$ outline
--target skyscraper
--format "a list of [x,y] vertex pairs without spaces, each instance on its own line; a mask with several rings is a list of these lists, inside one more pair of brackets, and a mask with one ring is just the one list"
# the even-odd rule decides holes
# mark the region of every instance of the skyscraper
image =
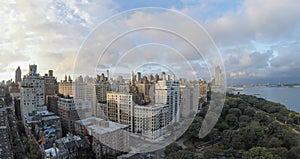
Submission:
[[58,84],[57,80],[53,75],[53,70],[49,70],[48,73],[49,74],[46,74],[43,76],[45,88],[45,98],[46,100],[46,96],[49,95],[53,95],[58,93]]
[[44,89],[44,81],[42,77],[37,73],[37,65],[29,65],[29,70],[28,74],[24,77],[21,83],[21,102],[20,100],[21,108],[21,112],[22,118],[23,118],[34,111],[41,110],[46,110],[45,102]]
[[220,66],[217,66],[215,69],[214,83],[213,84],[217,86],[225,85],[224,84],[224,75],[223,74]]
[[15,83],[21,82],[21,70],[19,66],[18,67],[15,72]]

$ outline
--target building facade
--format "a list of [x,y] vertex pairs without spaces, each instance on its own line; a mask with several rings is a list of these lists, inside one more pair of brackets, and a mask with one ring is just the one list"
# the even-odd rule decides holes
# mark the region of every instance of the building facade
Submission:
[[10,140],[9,132],[10,132],[7,115],[7,112],[5,106],[5,102],[3,98],[0,98],[0,134],[1,132],[0,139],[0,158],[7,159],[13,159],[13,155],[12,146]]
[[15,83],[17,83],[21,82],[21,78],[22,76],[21,75],[22,73],[20,68],[19,65],[15,72]]
[[135,133],[140,134],[143,136],[153,140],[159,137],[165,133],[164,129],[168,122],[167,115],[168,117],[168,105],[157,104],[155,105],[151,105],[143,106],[135,105],[134,108],[134,127]]
[[58,106],[58,114],[61,118],[62,123],[63,133],[65,134],[69,132],[74,132],[74,122],[77,120],[79,120],[79,116],[77,112],[76,107],[74,100],[74,98],[69,96],[62,96],[64,97],[60,97],[57,102]]
[[127,152],[129,149],[129,136],[128,127],[129,126],[118,123],[110,121],[106,121],[103,119],[95,117],[90,117],[88,118],[76,121],[75,126],[75,132],[80,135],[83,136],[87,135],[92,136],[93,136],[92,147],[92,148],[95,153],[97,158],[100,159],[105,158],[106,153],[107,154],[120,155],[123,153],[121,152]]
[[199,101],[199,90],[197,85],[192,85],[190,86],[186,85],[184,86],[180,86],[180,111],[181,115],[180,118],[188,118],[195,114],[198,109]]
[[159,104],[168,105],[169,109],[169,116],[168,118],[170,123],[178,122],[180,117],[180,98],[179,83],[175,81],[167,80],[160,80],[156,83],[155,88],[155,104]]
[[45,99],[47,95],[54,95],[58,93],[58,84],[57,80],[53,75],[53,70],[49,70],[48,73],[49,74],[46,74],[43,76],[45,89]]
[[59,93],[65,95],[73,96],[73,88],[72,84],[73,82],[70,76],[67,78],[67,76],[65,76],[65,79],[59,83]]
[[130,131],[134,132],[133,120],[133,101],[132,94],[126,93],[112,92],[108,92],[107,95],[107,115],[108,119],[114,122],[117,122],[122,124],[129,125]]
[[45,102],[44,89],[44,81],[42,77],[37,73],[37,65],[29,65],[29,70],[28,74],[24,77],[21,83],[21,99],[20,103],[21,107],[21,114],[23,118],[25,116],[23,115],[28,115],[34,111],[39,110],[46,110]]

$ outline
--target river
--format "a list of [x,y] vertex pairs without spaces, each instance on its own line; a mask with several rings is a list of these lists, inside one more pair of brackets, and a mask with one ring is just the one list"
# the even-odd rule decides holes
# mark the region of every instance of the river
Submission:
[[267,100],[280,103],[286,106],[288,109],[293,110],[299,113],[300,113],[300,89],[299,87],[295,88],[291,87],[245,87],[242,93],[242,94],[253,95],[264,98]]

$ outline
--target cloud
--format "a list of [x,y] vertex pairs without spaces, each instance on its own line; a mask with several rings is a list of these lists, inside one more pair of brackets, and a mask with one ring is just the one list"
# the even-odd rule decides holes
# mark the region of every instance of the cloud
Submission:
[[[117,4],[109,0],[97,1],[93,0],[85,1],[72,0],[68,1],[56,0],[40,0],[36,1],[19,1],[11,3],[9,2],[1,2],[0,10],[1,20],[0,32],[1,36],[0,43],[0,50],[2,54],[5,54],[5,58],[1,58],[1,62],[11,55],[12,59],[6,59],[7,63],[11,63],[18,59],[27,64],[22,66],[27,68],[28,64],[33,63],[38,64],[40,72],[45,71],[50,68],[54,69],[59,73],[67,72],[70,73],[72,69],[75,58],[76,53],[87,34],[102,21],[116,12]],[[0,79],[5,79],[7,74],[0,74]]]
[[205,26],[209,32],[213,37],[219,45],[238,45],[247,43],[253,40],[264,42],[272,42],[278,40],[299,37],[299,34],[294,34],[300,32],[299,27],[300,23],[295,16],[300,14],[300,10],[296,6],[300,6],[300,1],[293,0],[288,3],[278,0],[273,1],[271,0],[262,1],[256,0],[247,0],[239,6],[236,12],[229,11],[224,13],[221,17],[207,19],[205,22]]
[[[296,15],[300,15],[300,10],[298,9],[300,5],[300,1],[292,0],[287,3],[279,0],[272,1],[272,0],[261,1],[257,0],[248,0],[237,2],[227,2],[221,1],[199,2],[187,0],[185,7],[181,10],[185,13],[193,17],[202,22],[222,52],[222,56],[225,63],[228,77],[229,80],[237,79],[241,79],[245,81],[250,81],[250,79],[261,79],[260,83],[264,78],[266,83],[271,78],[283,79],[282,82],[288,78],[293,79],[299,79],[299,60],[300,48],[299,44],[300,32],[300,22]],[[225,5],[215,5],[225,3]],[[222,8],[217,6],[225,6]],[[228,7],[228,4],[233,5]]]
[[[124,1],[114,0],[72,0],[68,1],[57,0],[2,2],[0,6],[0,17],[1,21],[0,32],[0,64],[1,68],[0,79],[11,78],[14,72],[8,73],[20,65],[22,69],[27,68],[29,63],[37,63],[41,73],[51,68],[59,75],[72,74],[74,62],[79,59],[76,64],[79,68],[83,68],[82,72],[94,71],[102,50],[96,50],[102,45],[99,41],[110,41],[118,31],[127,29],[133,26],[144,26],[148,25],[155,26],[163,25],[167,28],[178,30],[179,34],[186,34],[191,41],[199,40],[204,46],[200,48],[205,50],[207,39],[197,35],[192,29],[186,29],[191,23],[176,18],[166,12],[137,12],[103,28],[101,36],[86,39],[90,33],[96,28],[100,22],[121,11],[138,7],[149,6],[165,7],[184,12],[201,23],[212,37],[221,51],[229,79],[267,78],[271,77],[278,78],[297,78],[299,67],[299,56],[300,22],[295,15],[300,15],[300,1],[294,0],[287,2],[276,0],[261,1],[257,0],[233,1],[221,1],[217,0],[209,1],[183,0],[163,2],[146,2],[134,1],[130,4]],[[145,43],[158,43],[170,46],[177,50],[188,60],[197,71],[197,75],[208,74],[207,67],[202,59],[205,55],[201,57],[196,50],[179,38],[169,33],[152,30],[132,33],[115,43],[107,51],[107,55],[103,57],[98,65],[103,69],[107,69],[114,62],[127,50]],[[183,57],[175,56],[170,56],[165,60],[176,67],[185,64],[179,61]],[[155,60],[158,55],[145,50],[145,56],[139,62]],[[91,43],[88,48],[83,48],[83,55],[78,57],[76,55],[81,45],[86,40]],[[126,61],[134,62],[139,57],[132,54]],[[131,68],[130,64],[121,64],[125,68]],[[157,52],[162,51],[156,48]]]

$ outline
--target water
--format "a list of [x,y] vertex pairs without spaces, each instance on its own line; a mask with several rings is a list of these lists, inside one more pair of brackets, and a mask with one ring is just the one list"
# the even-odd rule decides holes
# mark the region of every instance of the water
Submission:
[[243,92],[244,94],[251,95],[255,95],[255,96],[264,98],[267,100],[280,103],[286,106],[288,109],[293,110],[299,113],[300,113],[300,88],[282,87],[246,87]]

